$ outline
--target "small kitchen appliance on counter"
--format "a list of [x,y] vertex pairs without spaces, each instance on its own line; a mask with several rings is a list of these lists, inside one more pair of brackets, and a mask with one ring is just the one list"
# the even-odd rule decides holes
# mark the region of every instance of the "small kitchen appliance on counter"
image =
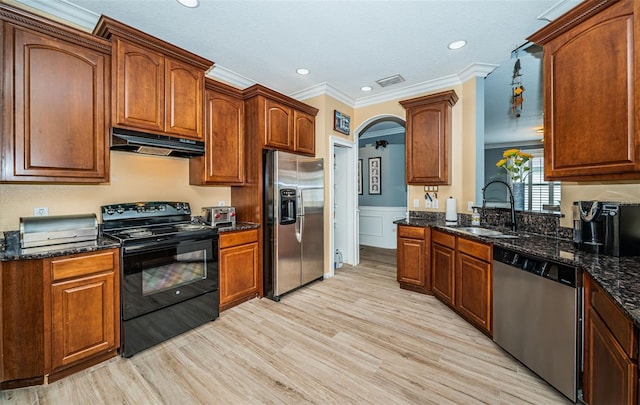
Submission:
[[98,222],[95,214],[81,214],[79,215],[45,216],[23,217],[20,218],[20,247],[23,253],[40,253],[53,250],[68,249],[96,246],[98,235]]
[[210,207],[203,207],[202,211],[205,223],[215,228],[220,227],[231,227],[235,226],[236,222],[236,215],[235,208],[230,206],[214,206]]
[[206,225],[192,223],[190,205],[185,202],[139,202],[115,204],[101,207],[103,226],[103,233],[121,242],[121,355],[127,357],[214,319],[219,316],[218,265],[218,234],[216,229]]
[[640,204],[630,204],[615,202],[583,201],[576,201],[574,205],[574,222],[573,243],[578,249],[590,252],[614,256],[638,256],[638,246],[640,246]]

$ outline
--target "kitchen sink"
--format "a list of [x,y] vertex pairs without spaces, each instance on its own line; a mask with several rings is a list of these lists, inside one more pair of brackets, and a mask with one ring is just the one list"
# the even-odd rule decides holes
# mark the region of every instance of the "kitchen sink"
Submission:
[[499,238],[512,239],[519,237],[516,235],[508,234],[495,230],[485,228],[477,227],[446,227],[449,229],[456,231],[465,233],[484,237],[495,238]]

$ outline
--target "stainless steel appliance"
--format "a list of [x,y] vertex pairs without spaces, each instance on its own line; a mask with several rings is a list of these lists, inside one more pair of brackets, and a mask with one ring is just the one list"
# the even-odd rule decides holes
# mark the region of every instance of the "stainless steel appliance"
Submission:
[[225,206],[216,206],[212,207],[203,207],[202,209],[204,218],[206,223],[214,227],[226,227],[235,226],[236,222],[236,214],[235,207]]
[[108,205],[101,208],[104,234],[121,241],[121,355],[127,357],[218,317],[219,313],[218,268],[218,235],[216,229],[209,226],[191,223],[191,212],[189,204],[184,202],[142,202]]
[[577,268],[523,254],[494,246],[493,279],[493,339],[500,346],[571,400],[576,403],[581,380],[580,376],[582,360],[582,282]]
[[27,254],[44,252],[59,249],[69,249],[96,246],[98,235],[98,222],[95,214],[81,214],[78,215],[44,216],[24,217],[20,218],[20,228],[19,232],[20,240],[20,246],[23,253]]
[[323,159],[300,156],[278,151],[264,151],[264,211],[265,215],[264,234],[264,295],[278,302],[282,295],[311,282],[323,278],[324,270],[323,228],[324,184]]
[[573,242],[578,249],[590,252],[616,256],[635,256],[640,245],[640,204],[625,204],[613,202],[585,201],[576,201],[574,205],[574,223]]

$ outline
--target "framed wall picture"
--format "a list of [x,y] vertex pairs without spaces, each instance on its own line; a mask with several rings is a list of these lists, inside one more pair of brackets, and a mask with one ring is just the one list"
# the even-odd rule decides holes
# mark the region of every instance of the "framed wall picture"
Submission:
[[359,195],[363,195],[363,179],[362,175],[363,167],[363,160],[359,158],[358,163],[357,173],[358,189],[358,193]]
[[369,194],[374,195],[381,194],[381,157],[368,158],[369,170]]
[[334,131],[336,131],[348,135],[350,134],[350,117],[334,109]]

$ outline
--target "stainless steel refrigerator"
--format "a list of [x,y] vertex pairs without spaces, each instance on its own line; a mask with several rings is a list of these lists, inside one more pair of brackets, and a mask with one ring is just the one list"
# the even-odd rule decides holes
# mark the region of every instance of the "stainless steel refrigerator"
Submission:
[[324,184],[323,159],[307,157],[279,151],[265,151],[263,156],[264,174],[264,261],[264,295],[279,302],[280,296],[318,279],[322,279],[324,272],[324,234],[323,230]]

